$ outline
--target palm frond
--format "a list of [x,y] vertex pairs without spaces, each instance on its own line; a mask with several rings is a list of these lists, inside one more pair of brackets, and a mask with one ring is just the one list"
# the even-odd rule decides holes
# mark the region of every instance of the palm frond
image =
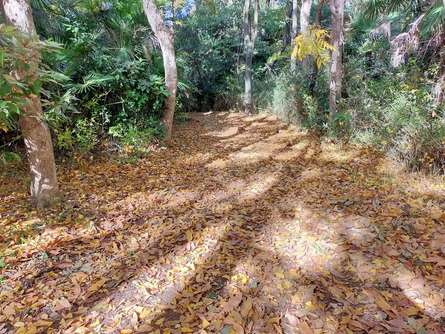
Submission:
[[430,36],[439,32],[443,30],[445,26],[445,7],[442,0],[439,0],[431,7],[426,14],[424,18],[422,23],[421,32],[422,36]]
[[74,91],[72,92],[77,92],[84,93],[89,91],[92,89],[105,86],[105,84],[110,82],[110,81],[114,80],[114,76],[109,75],[105,75],[98,73],[93,73],[84,78],[83,83],[74,85],[72,90]]
[[417,0],[411,1],[413,0],[368,0],[365,4],[363,14],[366,18],[373,19],[377,19],[381,15],[387,14],[398,11],[404,10],[413,5],[413,2],[417,2]]

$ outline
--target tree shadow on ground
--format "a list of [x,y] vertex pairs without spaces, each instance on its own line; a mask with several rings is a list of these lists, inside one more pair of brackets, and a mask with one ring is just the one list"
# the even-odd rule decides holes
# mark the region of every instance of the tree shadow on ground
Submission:
[[88,228],[53,229],[60,238],[37,239],[29,254],[15,256],[12,267],[5,272],[9,288],[1,301],[4,312],[2,320],[10,330],[17,319],[29,327],[41,320],[40,332],[51,326],[65,333],[78,331],[117,332],[125,328],[141,332],[153,332],[170,329],[170,333],[232,331],[236,333],[361,332],[443,332],[443,269],[432,265],[443,259],[435,245],[437,235],[445,235],[442,221],[438,217],[418,219],[428,209],[426,205],[415,207],[408,201],[419,194],[400,195],[394,185],[387,182],[378,168],[380,159],[366,151],[341,148],[288,128],[270,117],[247,117],[237,114],[220,113],[205,116],[195,115],[195,120],[181,127],[174,145],[168,150],[156,154],[134,166],[109,166],[104,162],[81,173],[67,172],[65,188],[83,212],[96,212]]

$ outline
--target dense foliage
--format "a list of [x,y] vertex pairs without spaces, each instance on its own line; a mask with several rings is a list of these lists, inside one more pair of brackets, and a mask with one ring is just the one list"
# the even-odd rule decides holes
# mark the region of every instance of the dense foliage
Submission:
[[[437,103],[434,89],[443,70],[443,51],[445,11],[442,1],[391,1],[357,0],[346,2],[343,88],[338,112],[333,121],[328,118],[329,54],[332,50],[329,41],[331,18],[327,1],[314,1],[309,20],[311,27],[308,33],[297,37],[295,50],[291,46],[291,2],[260,2],[259,32],[253,58],[255,110],[273,112],[285,120],[333,137],[376,147],[405,162],[411,168],[444,171],[445,117],[443,103]],[[50,125],[56,149],[65,154],[75,151],[89,152],[106,143],[102,148],[117,150],[138,148],[143,150],[147,142],[163,136],[160,118],[167,91],[164,86],[162,60],[158,43],[147,23],[139,0],[123,1],[73,0],[37,0],[32,2],[34,18],[41,41],[42,57],[42,79],[29,89],[38,88],[44,102],[45,117]],[[241,106],[243,93],[243,76],[242,1],[227,2],[213,1],[159,3],[166,19],[173,26],[180,84],[177,105],[179,112],[237,109]],[[20,45],[3,33],[1,58],[2,66],[0,127],[5,131],[0,140],[4,150],[12,151],[11,145],[18,143],[16,124],[19,107],[17,92],[12,96],[7,82],[15,54],[20,52]],[[403,34],[418,38],[416,48],[406,50],[399,65],[393,66],[395,43]],[[291,51],[298,58],[296,71],[290,70]]]

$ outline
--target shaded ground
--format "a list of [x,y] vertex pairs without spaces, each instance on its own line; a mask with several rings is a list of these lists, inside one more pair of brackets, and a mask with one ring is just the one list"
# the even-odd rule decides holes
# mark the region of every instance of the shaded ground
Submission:
[[0,333],[267,333],[445,333],[445,191],[443,179],[431,179],[400,173],[374,153],[329,144],[266,116],[247,117],[237,114],[194,114],[192,120],[178,127],[173,145],[133,164],[110,162],[92,162],[76,168],[60,168],[59,175],[67,200],[49,213],[33,211],[27,201],[27,181],[24,172],[3,173],[0,179],[1,267],[2,283],[0,287]]

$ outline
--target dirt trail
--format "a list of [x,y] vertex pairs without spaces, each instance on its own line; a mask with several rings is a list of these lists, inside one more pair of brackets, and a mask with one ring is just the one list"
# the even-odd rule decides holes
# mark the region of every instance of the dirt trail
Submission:
[[253,333],[445,333],[445,189],[442,181],[390,171],[386,162],[374,153],[328,143],[286,125],[269,116],[248,117],[229,113],[193,114],[190,121],[178,125],[172,146],[131,164],[106,161],[89,163],[76,168],[62,167],[59,174],[66,201],[48,213],[33,211],[27,201],[26,178],[17,185],[17,177],[26,173],[20,171],[0,176],[0,216],[2,261],[0,295],[0,333]]

